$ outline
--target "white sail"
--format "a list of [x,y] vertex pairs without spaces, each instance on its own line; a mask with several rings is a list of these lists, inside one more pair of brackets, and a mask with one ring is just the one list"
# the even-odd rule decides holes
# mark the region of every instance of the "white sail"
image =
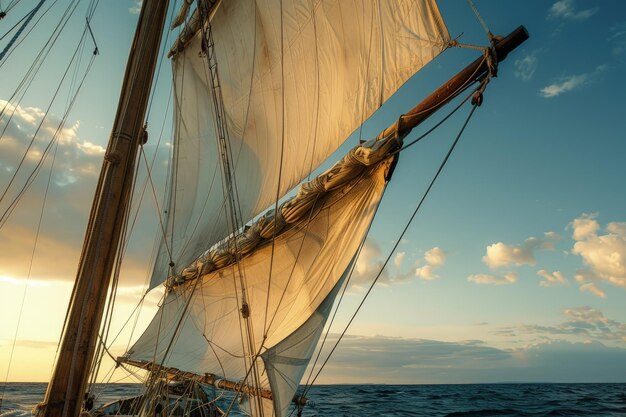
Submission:
[[[411,76],[445,48],[449,37],[434,0],[340,0],[231,0],[221,2],[214,12],[211,22],[219,79],[226,115],[227,136],[232,150],[239,204],[244,224],[272,204],[278,195],[282,196],[310,173]],[[227,219],[212,97],[207,60],[201,53],[201,33],[198,32],[173,59],[176,102],[174,185],[171,191],[166,236],[158,251],[151,286],[155,286],[167,278],[171,260],[178,272],[213,244],[232,232]]]
[[[199,374],[208,373],[233,381],[241,381],[247,374],[245,357],[250,358],[250,350],[245,347],[241,318],[241,271],[243,275],[250,312],[249,320],[254,333],[254,352],[259,354],[258,364],[260,379],[258,386],[249,377],[246,383],[257,388],[270,389],[277,394],[273,399],[275,416],[282,416],[289,404],[319,336],[334,297],[329,296],[349,266],[371,223],[384,189],[389,168],[394,158],[389,156],[401,144],[396,135],[356,148],[334,167],[307,185],[306,189],[315,189],[320,207],[310,206],[308,216],[278,236],[273,245],[263,245],[241,260],[239,266],[232,264],[172,288],[159,311],[145,332],[125,356],[130,361],[154,362],[162,366]],[[305,191],[293,200],[306,199],[310,192]],[[296,358],[291,362],[285,361],[285,356]]]
[[342,284],[347,277],[355,258],[343,274],[340,281],[336,284],[334,289],[322,303],[311,317],[297,330],[277,345],[265,351],[262,356],[270,384],[274,402],[277,410],[276,415],[281,416],[285,415],[315,349],[331,310],[333,303]]

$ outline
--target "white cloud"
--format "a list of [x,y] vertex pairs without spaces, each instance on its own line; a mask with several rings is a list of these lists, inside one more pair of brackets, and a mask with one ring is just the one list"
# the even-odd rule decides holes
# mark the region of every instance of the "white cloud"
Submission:
[[[24,278],[29,274],[28,267],[33,250],[37,220],[40,216],[45,195],[45,208],[36,249],[36,255],[30,275],[38,279],[70,280],[75,278],[75,271],[85,230],[92,198],[101,166],[104,149],[93,142],[81,138],[79,121],[67,121],[67,127],[58,128],[63,120],[50,112],[42,122],[45,112],[39,108],[24,106],[13,106],[0,99],[0,108],[6,107],[5,116],[0,119],[0,130],[7,129],[0,143],[0,187],[5,188],[26,151],[40,122],[41,127],[6,197],[0,204],[0,210],[4,212],[33,172],[58,129],[57,143],[50,147],[49,155],[41,163],[39,174],[22,196],[7,222],[0,231],[0,275]],[[147,263],[145,249],[153,244],[155,225],[149,223],[155,221],[154,217],[145,215],[139,221],[152,227],[137,227],[133,235],[134,243],[130,244],[126,258],[134,270],[139,270],[137,281],[146,274],[140,264]],[[163,173],[159,172],[156,177],[155,181],[162,181]],[[52,175],[49,187],[47,175]]]
[[[573,237],[576,241],[571,252],[581,257],[583,262],[589,268],[579,271],[576,280],[582,283],[592,281],[606,282],[626,289],[626,222],[611,222],[606,226],[604,234],[598,234],[600,227],[594,216],[584,214],[570,223],[574,231]],[[586,287],[589,292],[594,287]]]
[[[511,381],[520,382],[537,381],[568,382],[574,381],[589,382],[623,381],[623,376],[626,372],[626,349],[606,346],[599,342],[587,343],[574,343],[562,340],[544,340],[519,349],[501,349],[493,347],[480,340],[460,341],[456,342],[379,336],[363,336],[345,335],[317,382],[322,384],[335,383],[394,383],[398,384],[433,383],[477,383]],[[330,334],[328,346],[337,339],[337,335]],[[322,353],[322,357],[326,357],[327,347]]]
[[591,8],[578,11],[575,6],[573,0],[560,0],[553,4],[549,12],[548,18],[551,19],[560,18],[570,20],[575,20],[582,21],[587,19],[594,15],[599,9],[598,7]]
[[434,247],[426,252],[424,256],[425,261],[431,266],[436,267],[442,266],[445,262],[446,258],[446,254],[442,249],[438,247]]
[[468,276],[467,280],[476,284],[481,285],[507,285],[516,283],[518,278],[516,272],[508,272],[502,276],[498,276],[486,274],[476,274]]
[[609,28],[611,35],[607,39],[612,48],[612,53],[617,56],[622,54],[626,49],[626,21],[619,24],[613,26]]
[[[601,311],[592,308],[588,306],[583,306],[585,307],[568,308],[564,310],[563,314],[571,319],[568,323],[570,326],[573,323],[583,323],[604,326],[611,322]],[[618,325],[619,328],[623,326],[615,322],[613,322]]]
[[[92,195],[98,174],[78,175],[88,171],[87,167],[101,165],[101,156],[88,155],[80,149],[79,129],[80,123],[76,121],[67,127],[60,127],[63,119],[50,113],[46,116],[43,110],[33,107],[12,105],[6,101],[0,99],[0,108],[6,108],[4,115],[0,120],[0,129],[7,129],[0,143],[0,167],[5,173],[0,179],[0,185],[4,190],[13,174],[15,179],[0,207],[3,212],[18,195],[28,178],[41,162],[39,174],[22,196],[0,233],[0,274],[23,278],[29,273],[24,266],[30,264],[30,255],[33,251],[35,226],[41,212],[44,194],[46,198],[46,208],[38,240],[36,256],[30,276],[48,279],[73,279],[75,275],[75,266],[89,211],[89,199]],[[57,131],[56,151],[48,154],[47,158],[41,160]],[[28,154],[17,173],[16,170],[24,154]],[[41,123],[39,133],[34,137],[35,132]],[[51,175],[50,186],[47,180],[47,175]]]
[[596,213],[588,214],[583,212],[583,215],[569,223],[567,227],[573,230],[572,238],[577,241],[583,240],[594,236],[600,227],[598,223],[595,219],[598,214]]
[[545,87],[540,90],[540,95],[546,98],[556,97],[564,93],[575,89],[586,83],[588,79],[588,74],[581,74],[579,75],[575,75],[564,78],[561,82],[551,84]]
[[613,234],[624,236],[626,236],[626,222],[611,222],[607,224],[606,231]]
[[584,283],[596,279],[596,277],[593,273],[593,272],[587,269],[579,269],[578,271],[577,269],[575,276],[575,280],[580,283]]
[[536,261],[534,253],[537,250],[553,250],[555,242],[560,239],[560,236],[554,232],[546,232],[543,238],[529,237],[522,245],[508,245],[502,242],[495,243],[486,247],[486,254],[482,259],[484,263],[493,269],[503,267],[509,267],[515,265],[519,266],[524,265],[535,265]]
[[438,278],[438,276],[434,274],[432,265],[424,265],[426,266],[416,268],[415,272],[415,276],[429,281]]
[[555,271],[551,273],[543,269],[537,272],[537,275],[541,276],[545,280],[540,281],[540,285],[544,287],[548,287],[558,285],[560,284],[563,285],[567,283],[567,280],[560,271]]
[[368,238],[367,239],[362,248],[359,257],[355,266],[355,271],[358,273],[364,273],[370,269],[369,264],[375,259],[381,257],[381,251],[379,245],[374,239]]
[[548,336],[565,336],[570,337],[574,340],[603,340],[618,343],[626,342],[626,323],[619,322],[608,318],[600,311],[588,306],[564,309],[563,313],[566,318],[564,322],[555,326],[535,325],[523,325],[500,328],[497,333],[501,335],[512,337],[516,337],[521,333]]
[[[406,271],[401,269],[406,259],[407,255],[404,251],[397,253],[393,259],[395,268],[388,265],[377,280],[377,284],[384,285],[398,284],[406,282],[416,277],[426,280],[433,280],[440,277],[435,274],[435,269],[443,265],[446,259],[446,254],[440,247],[434,247],[424,253],[424,260],[426,264],[413,270]],[[351,285],[358,287],[364,284],[369,285],[383,267],[384,261],[384,256],[377,241],[369,237],[365,243],[357,262],[351,280]],[[419,265],[420,259],[415,263]]]
[[424,253],[424,259],[427,264],[421,267],[415,268],[415,276],[422,279],[430,281],[439,278],[433,270],[445,264],[446,258],[446,254],[440,247],[434,247]]
[[583,86],[593,84],[601,75],[603,73],[612,67],[606,64],[598,65],[590,72],[577,75],[573,75],[561,78],[559,81],[540,89],[539,94],[545,98],[551,98],[576,89]]
[[104,155],[105,151],[105,148],[99,145],[94,144],[90,142],[87,141],[77,145],[86,155]]
[[401,274],[395,276],[391,276],[387,268],[383,270],[384,261],[382,252],[378,243],[375,239],[367,238],[365,242],[355,266],[350,282],[351,286],[361,287],[363,284],[369,286],[378,275],[380,273],[376,284],[387,285],[404,280],[405,276]]
[[402,264],[406,254],[406,252],[400,252],[398,253],[397,253],[394,259],[394,263],[397,268],[400,268]]
[[533,52],[524,56],[523,58],[517,59],[514,63],[515,68],[514,75],[524,81],[528,81],[532,79],[537,67],[538,61],[536,54],[536,52]]
[[[395,337],[345,335],[324,370],[318,383],[353,383],[357,382],[388,383],[445,382],[460,378],[464,382],[470,382],[466,377],[477,377],[471,372],[479,369],[496,368],[511,358],[511,352],[488,346],[484,342],[475,340],[453,342]],[[329,348],[337,339],[337,334],[331,334],[325,347],[322,352],[322,357],[326,357]]]
[[[14,106],[4,100],[0,100],[0,108],[6,107],[5,113],[0,122],[0,126],[6,126],[6,132],[0,144],[0,166],[13,173],[21,158],[27,150],[39,124],[41,124],[39,131],[28,151],[26,163],[21,169],[28,175],[33,171],[46,151],[55,136],[58,148],[54,164],[55,168],[53,180],[59,185],[67,183],[67,176],[73,173],[89,174],[91,180],[96,180],[104,151],[102,147],[87,141],[80,141],[79,136],[80,121],[76,121],[70,126],[62,126],[62,119],[49,113],[47,117],[41,108]],[[42,169],[49,168],[52,163],[52,158],[48,157],[44,163]],[[13,114],[10,122],[6,115]],[[94,165],[99,168],[94,171]]]
[[587,291],[596,296],[597,297],[604,299],[607,297],[605,292],[603,290],[596,286],[596,284],[592,282],[589,283],[585,284],[584,284],[580,286],[580,291],[582,292]]
[[555,232],[551,231],[549,231],[544,233],[544,237],[545,239],[544,244],[544,248],[549,249],[554,249],[554,242],[561,240],[561,236]]

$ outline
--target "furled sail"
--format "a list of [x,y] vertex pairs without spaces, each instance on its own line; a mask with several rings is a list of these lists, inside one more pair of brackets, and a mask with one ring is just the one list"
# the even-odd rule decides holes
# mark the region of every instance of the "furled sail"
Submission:
[[[449,37],[434,0],[290,0],[230,0],[221,2],[212,10],[211,29],[225,113],[225,125],[233,157],[237,198],[243,222],[247,222],[296,185],[331,154],[368,117],[377,109],[411,76],[445,48]],[[216,113],[213,103],[207,61],[202,52],[202,35],[199,31],[174,55],[175,124],[173,176],[165,238],[158,249],[151,285],[156,286],[169,276],[171,261],[178,273],[210,246],[230,234],[216,131]]]
[[[250,315],[248,320],[253,331],[253,351],[259,355],[257,359],[259,378],[257,385],[248,377],[244,384],[271,391],[273,396],[271,400],[248,401],[253,415],[284,416],[324,325],[336,289],[348,270],[372,220],[385,187],[387,175],[394,159],[393,153],[401,145],[401,138],[393,134],[389,137],[369,142],[354,149],[331,169],[302,187],[306,189],[316,188],[319,207],[311,206],[309,215],[279,235],[273,245],[263,245],[241,260],[238,266],[233,264],[172,287],[155,317],[143,334],[122,360],[129,362],[153,362],[163,367],[199,374],[209,373],[228,380],[237,382],[245,380],[252,355],[245,345],[241,317],[241,277],[245,280]],[[264,407],[265,413],[254,412],[260,406]]]

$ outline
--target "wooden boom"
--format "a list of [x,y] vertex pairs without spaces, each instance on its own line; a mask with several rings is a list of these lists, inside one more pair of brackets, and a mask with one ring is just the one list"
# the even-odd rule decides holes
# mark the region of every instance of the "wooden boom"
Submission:
[[[271,390],[260,388],[256,388],[249,385],[224,379],[216,375],[208,373],[202,375],[190,372],[182,371],[175,368],[161,366],[148,361],[134,360],[123,357],[119,357],[116,362],[126,364],[146,370],[152,373],[160,373],[169,380],[192,380],[200,383],[212,385],[220,389],[260,397],[271,400],[272,396]],[[292,401],[297,404],[304,405],[308,399],[295,395]]]
[[182,371],[175,368],[158,365],[151,362],[139,360],[134,360],[123,357],[118,357],[117,362],[134,366],[147,371],[153,374],[160,373],[169,380],[192,380],[199,383],[213,385],[218,388],[230,391],[240,392],[249,395],[259,396],[268,399],[272,400],[272,391],[265,389],[252,387],[252,386],[220,378],[219,376],[209,373],[202,375],[190,372]]
[[[408,112],[400,116],[399,120],[379,134],[379,137],[385,137],[392,133],[396,132],[402,137],[448,102],[460,94],[465,86],[485,76],[489,70],[488,62],[483,56],[471,63]],[[529,35],[524,26],[520,26],[507,36],[495,42],[493,58],[499,62],[503,61],[511,51],[528,39]]]

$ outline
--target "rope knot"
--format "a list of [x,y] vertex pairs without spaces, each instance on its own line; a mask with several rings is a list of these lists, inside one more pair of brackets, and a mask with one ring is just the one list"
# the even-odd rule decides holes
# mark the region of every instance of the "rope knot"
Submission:
[[488,76],[489,78],[497,76],[498,64],[495,47],[495,43],[492,42],[492,46],[484,48],[483,53],[488,69]]

